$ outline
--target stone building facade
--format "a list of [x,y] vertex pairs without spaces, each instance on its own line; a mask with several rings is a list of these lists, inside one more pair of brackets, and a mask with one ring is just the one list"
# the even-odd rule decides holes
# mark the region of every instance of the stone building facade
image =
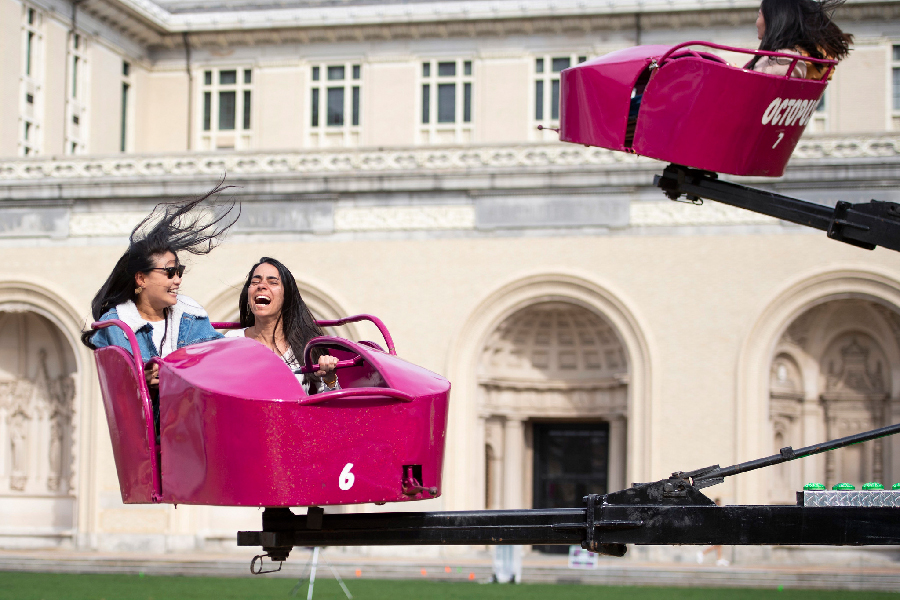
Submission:
[[[402,356],[448,377],[453,383],[443,497],[406,509],[467,509],[575,505],[586,491],[606,491],[715,463],[727,465],[900,420],[900,256],[882,249],[867,252],[828,240],[818,232],[709,202],[700,207],[667,201],[651,182],[664,165],[638,157],[560,143],[538,126],[558,123],[558,71],[581,60],[638,43],[672,43],[696,39],[754,48],[756,3],[739,0],[661,2],[411,1],[387,4],[291,2],[263,6],[237,0],[0,0],[0,382],[0,546],[166,551],[232,547],[236,530],[258,527],[257,510],[211,507],[126,506],[121,503],[92,356],[78,341],[92,297],[123,250],[130,228],[159,201],[201,194],[224,177],[242,203],[242,217],[224,246],[191,263],[182,288],[220,320],[235,319],[239,286],[256,257],[276,256],[291,268],[309,305],[322,318],[367,312],[384,319]],[[854,52],[839,68],[783,179],[748,182],[818,202],[896,200],[900,161],[900,2],[849,1],[836,20],[857,37]],[[783,503],[807,481],[900,482],[900,443],[887,439],[732,479],[708,492],[725,503]],[[377,335],[362,325],[347,329],[349,338]]]

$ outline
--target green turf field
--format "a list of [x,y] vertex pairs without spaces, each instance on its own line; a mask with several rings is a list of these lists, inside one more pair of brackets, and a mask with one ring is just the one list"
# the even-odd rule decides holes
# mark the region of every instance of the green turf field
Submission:
[[[537,584],[508,585],[423,581],[394,581],[355,579],[347,582],[354,600],[568,600],[579,598],[590,600],[641,600],[662,599],[685,600],[753,600],[770,598],[780,600],[899,600],[899,593],[836,591],[656,588]],[[0,572],[0,599],[31,600],[189,600],[288,599],[297,581],[281,578],[208,578],[123,575],[73,575]],[[328,578],[316,581],[313,597],[318,600],[345,600],[345,596],[335,580]],[[306,600],[307,587],[302,585],[294,598]]]

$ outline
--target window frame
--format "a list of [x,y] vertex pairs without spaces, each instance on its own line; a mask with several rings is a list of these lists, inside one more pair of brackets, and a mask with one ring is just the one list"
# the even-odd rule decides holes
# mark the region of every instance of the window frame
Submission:
[[19,114],[17,140],[18,152],[19,156],[35,156],[43,153],[43,132],[41,115],[43,115],[43,62],[44,36],[43,32],[44,12],[37,7],[26,2],[22,4],[21,23],[22,61],[20,65]]
[[[226,65],[209,65],[199,68],[197,106],[197,129],[198,148],[204,150],[240,150],[252,147],[256,117],[253,111],[254,104],[253,99],[255,82],[258,77],[258,69],[252,64],[228,64]],[[233,93],[233,128],[222,128],[222,118],[221,105],[223,94]],[[223,83],[223,74],[231,71],[235,74],[233,83]]]
[[79,30],[68,34],[67,39],[67,79],[65,83],[66,113],[64,153],[70,155],[84,154],[88,152],[89,124],[89,116],[90,68],[88,49],[91,42],[87,35]]
[[[359,59],[322,61],[309,64],[306,117],[305,122],[308,129],[308,137],[311,146],[356,146],[360,144],[363,120],[362,107],[364,77],[367,70],[363,61]],[[341,109],[342,123],[329,123],[329,102],[330,92],[340,90],[343,97]],[[333,69],[343,69],[343,76],[339,79],[329,77]]]
[[132,77],[133,69],[133,65],[129,60],[122,59],[121,86],[120,121],[120,135],[119,146],[120,152],[129,152],[133,147],[133,135],[132,126],[134,110],[134,82]]
[[[452,57],[423,58],[417,61],[418,76],[417,81],[418,98],[416,116],[419,143],[449,143],[472,142],[477,114],[475,107],[475,85],[477,62],[474,57]],[[441,86],[447,90],[447,86],[453,86],[452,96],[454,101],[452,121],[440,121],[441,102],[440,97]],[[454,64],[454,71],[452,75],[440,73],[440,66]]]

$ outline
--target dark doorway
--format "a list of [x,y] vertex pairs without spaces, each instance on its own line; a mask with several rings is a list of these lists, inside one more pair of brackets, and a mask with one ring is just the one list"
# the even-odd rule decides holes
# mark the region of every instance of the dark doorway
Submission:
[[[590,493],[603,494],[607,492],[608,482],[609,423],[576,424],[535,423],[533,427],[534,447],[533,508],[571,508],[582,506],[582,497]],[[548,553],[568,553],[568,548],[564,546],[534,546],[535,550]]]

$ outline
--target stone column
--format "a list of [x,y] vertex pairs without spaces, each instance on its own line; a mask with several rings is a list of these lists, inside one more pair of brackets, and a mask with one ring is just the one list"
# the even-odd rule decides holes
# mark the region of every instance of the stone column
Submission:
[[616,415],[611,418],[609,424],[609,432],[608,475],[607,492],[617,491],[627,487],[626,478],[626,418],[622,415]]
[[505,423],[504,432],[503,470],[503,509],[519,509],[524,505],[523,498],[523,471],[524,467],[523,460],[524,435],[523,420],[515,417],[508,417]]

